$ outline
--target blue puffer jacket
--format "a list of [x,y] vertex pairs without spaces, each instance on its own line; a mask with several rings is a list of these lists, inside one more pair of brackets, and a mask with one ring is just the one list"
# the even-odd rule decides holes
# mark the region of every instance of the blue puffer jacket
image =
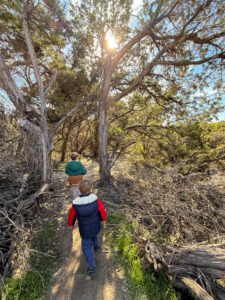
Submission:
[[89,239],[97,235],[101,228],[101,221],[106,220],[106,214],[105,209],[100,199],[95,195],[91,193],[87,194],[80,195],[80,196],[73,200],[73,205],[70,211],[68,222],[68,226],[73,226],[77,216],[78,220],[79,229],[82,239]]

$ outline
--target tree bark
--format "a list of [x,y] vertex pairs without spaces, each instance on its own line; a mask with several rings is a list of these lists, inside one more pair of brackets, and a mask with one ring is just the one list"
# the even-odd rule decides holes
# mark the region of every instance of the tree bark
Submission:
[[110,166],[108,162],[107,143],[108,128],[107,123],[107,100],[109,92],[111,79],[112,75],[111,62],[111,53],[109,53],[105,65],[104,74],[104,78],[102,88],[100,93],[99,106],[99,157],[100,171],[99,169],[100,175],[100,184],[104,185],[108,185],[111,181]]
[[93,157],[95,160],[98,159],[99,155],[99,122],[97,119],[96,122],[97,124],[95,125],[94,132],[94,137],[92,141],[92,149]]
[[107,120],[106,122],[107,116],[107,109],[105,103],[104,103],[106,99],[101,99],[100,103],[99,122],[99,151],[100,177],[100,184],[104,185],[108,185],[111,181],[111,177],[110,170],[108,162],[107,145]]

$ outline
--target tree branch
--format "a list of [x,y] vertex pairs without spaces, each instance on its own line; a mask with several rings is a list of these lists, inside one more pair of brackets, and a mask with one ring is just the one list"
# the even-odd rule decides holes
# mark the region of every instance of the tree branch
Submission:
[[153,165],[148,162],[143,162],[143,165],[149,168],[152,168],[156,170],[162,174],[164,174],[169,173]]
[[159,64],[158,60],[162,57],[163,54],[169,50],[174,48],[177,45],[184,41],[186,38],[187,37],[184,36],[180,37],[175,41],[164,47],[155,57],[147,66],[139,75],[130,86],[121,93],[110,100],[109,103],[116,102],[133,91],[136,87],[140,85],[144,78],[151,70],[155,65]]
[[160,65],[170,65],[179,66],[196,65],[202,64],[204,63],[212,60],[222,58],[220,59],[225,59],[225,51],[221,53],[213,56],[208,57],[204,59],[196,61],[190,61],[186,60],[180,61],[164,61],[158,62],[155,64]]
[[9,70],[9,68],[6,64],[1,55],[0,56],[0,72],[1,86],[6,92],[8,96],[11,101],[20,112],[22,112],[27,106],[25,99],[17,86]]
[[46,97],[48,93],[51,88],[55,82],[56,79],[58,74],[58,70],[55,70],[51,78],[50,79],[49,83],[48,84],[45,89],[45,95]]
[[36,56],[31,40],[28,27],[27,18],[27,9],[25,8],[23,15],[23,28],[25,36],[25,38],[28,50],[32,63],[34,70],[35,76],[38,83],[39,89],[39,93],[41,102],[41,106],[40,107],[43,113],[45,112],[46,104],[46,99],[43,82],[42,81],[38,67]]
[[115,117],[107,123],[108,125],[121,118],[132,112],[136,112],[141,110],[136,110],[133,108],[124,113],[120,115]]
[[204,11],[204,8],[208,7],[211,3],[214,0],[208,0],[206,1],[208,2],[204,3],[197,8],[194,14],[187,22],[184,26],[182,30],[181,34],[183,34],[188,25],[192,23],[197,16],[203,11]]
[[149,35],[149,28],[152,28],[158,23],[164,19],[170,16],[170,15],[177,5],[178,3],[178,1],[174,3],[169,12],[166,14],[161,15],[161,16],[154,20],[149,21],[143,29],[135,36],[120,50],[112,61],[112,72],[114,71],[120,60],[130,49],[144,37],[148,35]]
[[62,118],[58,121],[52,130],[50,134],[50,136],[49,140],[52,141],[59,127],[64,123],[66,119],[72,115],[75,111],[83,105],[83,103],[82,105],[81,103],[77,105],[71,110]]

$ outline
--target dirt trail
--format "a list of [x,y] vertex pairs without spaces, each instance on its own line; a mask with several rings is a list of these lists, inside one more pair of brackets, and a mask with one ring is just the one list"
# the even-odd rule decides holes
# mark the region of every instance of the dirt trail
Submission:
[[[59,233],[61,236],[60,250],[62,258],[62,261],[54,275],[55,281],[46,299],[55,300],[116,300],[129,299],[126,286],[126,281],[120,268],[117,268],[110,257],[110,252],[104,242],[104,227],[99,237],[102,250],[96,256],[97,273],[95,278],[93,279],[86,275],[87,265],[81,250],[81,241],[77,225],[71,229],[66,225],[69,208],[71,207],[72,199],[72,194],[69,188],[66,188],[67,182],[67,176],[62,172],[59,173],[55,174],[53,180],[59,180],[65,184],[64,196],[62,210],[63,211],[60,217],[62,221],[62,225],[59,229]],[[97,173],[92,164],[88,169],[87,175],[85,178],[97,179]]]

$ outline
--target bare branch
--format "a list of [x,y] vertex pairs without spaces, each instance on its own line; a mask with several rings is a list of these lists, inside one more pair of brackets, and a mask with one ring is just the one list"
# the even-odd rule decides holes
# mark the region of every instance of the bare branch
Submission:
[[158,62],[155,64],[160,65],[168,65],[179,66],[196,65],[202,64],[204,63],[212,60],[222,58],[220,59],[225,59],[225,52],[212,56],[208,57],[207,58],[195,61],[190,61],[186,60],[180,61],[164,61]]
[[124,113],[120,115],[115,117],[107,123],[108,125],[121,118],[132,112],[136,112],[141,110],[136,110],[133,108]]
[[25,232],[25,229],[22,228],[15,223],[8,215],[7,211],[5,209],[1,209],[0,212],[15,228],[22,232]]
[[166,174],[167,172],[153,165],[148,162],[144,162],[144,164],[143,162],[144,166],[155,169],[156,170],[162,174]]
[[1,86],[6,92],[8,96],[17,109],[21,112],[22,112],[27,105],[27,104],[22,94],[16,84],[9,70],[9,68],[6,64],[1,55],[0,58],[0,72]]
[[[112,157],[113,159],[111,159],[111,168],[113,167],[116,161],[117,160],[118,160],[120,156],[125,150],[127,148],[133,144],[135,144],[135,141],[132,141],[130,142],[122,147],[121,147],[120,151],[116,153],[116,152],[112,154]],[[113,157],[114,155],[114,158]]]
[[45,95],[46,97],[48,93],[51,88],[55,82],[56,79],[58,74],[58,70],[55,70],[48,84],[45,89]]
[[45,193],[46,193],[47,189],[48,189],[49,185],[45,183],[41,187],[38,191],[30,195],[28,199],[21,201],[17,209],[18,212],[21,212],[28,209],[34,205],[37,205],[37,198],[41,195]]
[[83,105],[83,103],[82,105],[81,103],[77,105],[71,110],[62,118],[57,122],[50,134],[50,136],[49,140],[52,141],[59,127],[64,123],[66,119],[72,115],[75,111]]

